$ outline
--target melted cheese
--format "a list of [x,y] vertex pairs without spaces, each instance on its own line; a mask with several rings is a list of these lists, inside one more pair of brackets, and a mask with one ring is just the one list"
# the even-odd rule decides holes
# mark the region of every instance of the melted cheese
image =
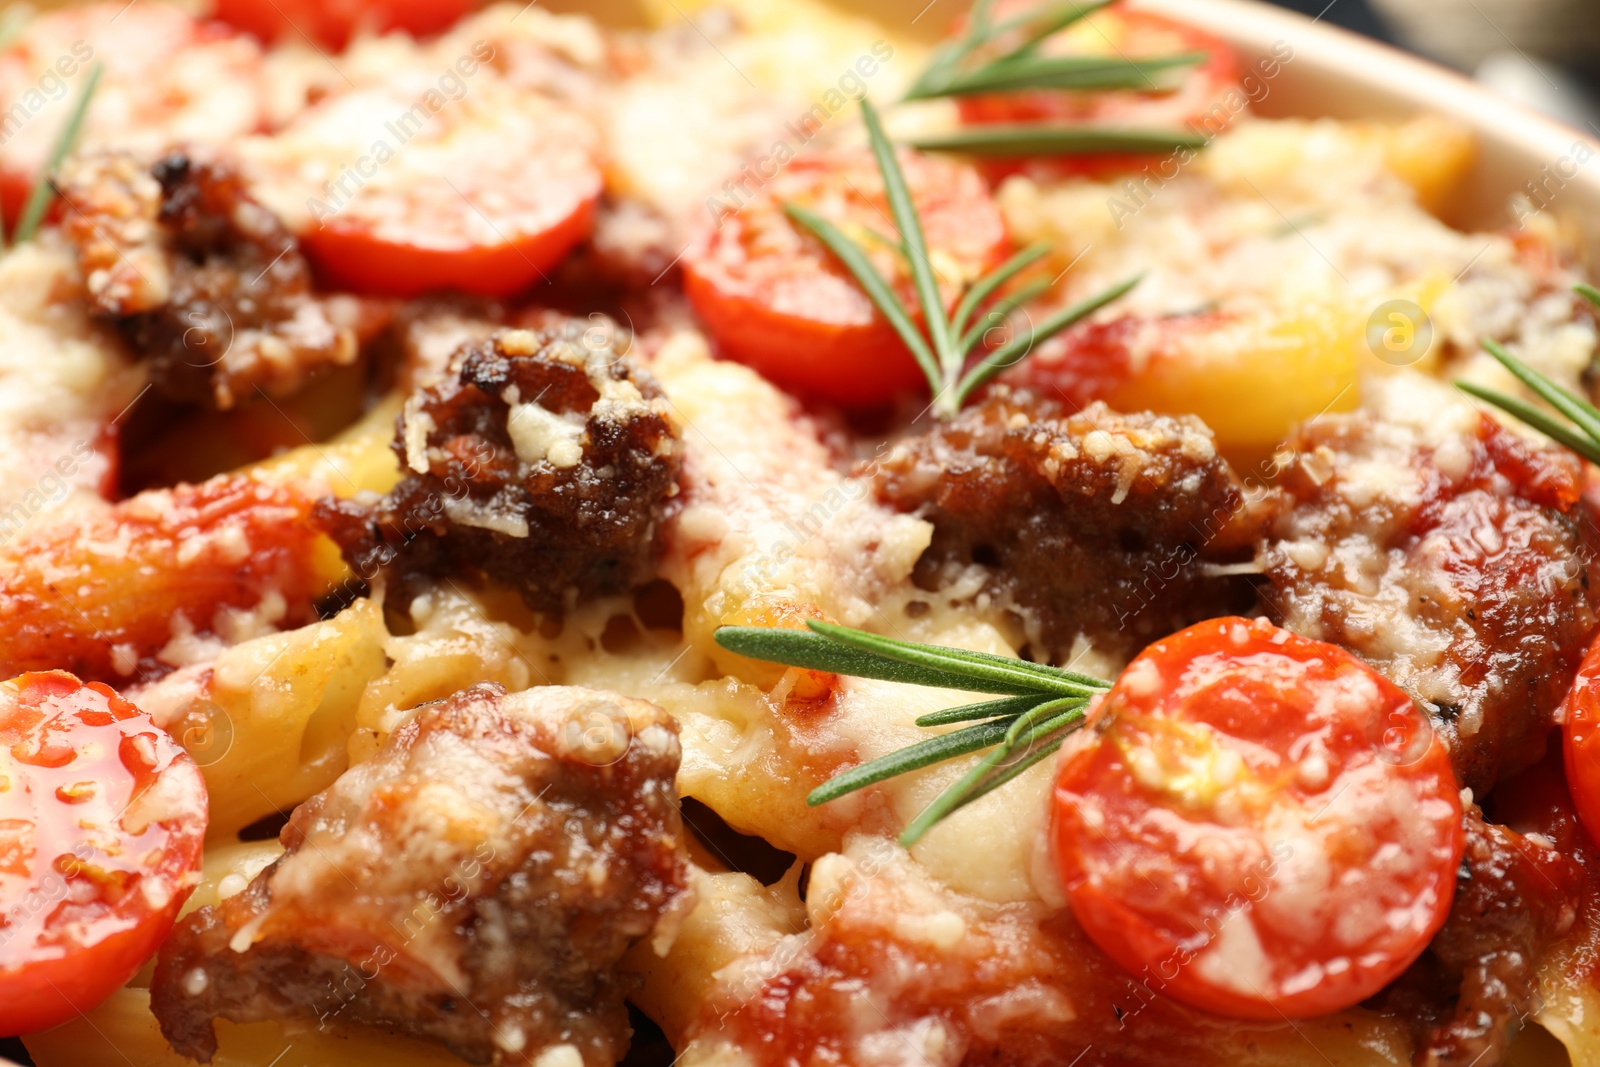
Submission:
[[63,505],[94,507],[99,483],[116,460],[106,436],[108,428],[141,391],[144,376],[111,337],[92,323],[82,297],[75,289],[75,273],[70,255],[50,241],[27,244],[0,257],[0,539],[10,540]]

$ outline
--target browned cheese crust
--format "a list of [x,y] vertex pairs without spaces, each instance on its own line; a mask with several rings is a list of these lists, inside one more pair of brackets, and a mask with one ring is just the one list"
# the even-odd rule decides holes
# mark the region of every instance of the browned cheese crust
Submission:
[[125,154],[81,156],[67,168],[61,187],[67,206],[62,230],[77,248],[92,306],[113,321],[137,353],[149,360],[153,388],[166,399],[229,409],[259,388],[274,396],[294,391],[318,368],[354,362],[359,350],[353,325],[335,320],[353,316],[314,295],[311,271],[296,242],[275,215],[251,197],[241,176],[227,165],[173,151],[151,167]]
[[1193,622],[1238,610],[1251,601],[1248,585],[1237,579],[1209,576],[1204,561],[1227,558],[1260,527],[1258,502],[1248,500],[1205,426],[1195,418],[1118,413],[1097,401],[1076,414],[1029,392],[998,388],[954,418],[902,441],[876,476],[879,495],[887,504],[925,516],[935,527],[933,542],[918,564],[914,579],[921,588],[937,590],[951,586],[975,564],[988,568],[985,590],[994,599],[1020,607],[1029,619],[1035,655],[1060,660],[1080,635],[1112,655],[1130,655],[1145,644]]
[[649,579],[658,548],[657,535],[677,486],[680,457],[679,437],[659,388],[648,374],[606,345],[590,345],[580,324],[569,328],[501,331],[490,340],[462,345],[442,380],[415,389],[398,420],[393,447],[407,476],[376,503],[328,500],[319,509],[325,524],[360,577],[388,576],[390,603],[403,608],[439,576],[483,574],[518,591],[531,609],[556,613],[580,597],[620,592]]
[[296,809],[280,837],[288,852],[238,894],[183,919],[161,950],[151,990],[151,1006],[174,1049],[207,1063],[217,1048],[211,1020],[253,1021],[299,1017],[322,1025],[334,1020],[372,1024],[440,1040],[472,1063],[530,1062],[552,1046],[573,1045],[588,1067],[611,1065],[625,1052],[630,1034],[623,999],[631,983],[614,969],[626,949],[691,902],[674,779],[681,755],[674,721],[652,704],[591,690],[550,686],[511,695],[485,682],[418,709],[387,741],[378,754]]

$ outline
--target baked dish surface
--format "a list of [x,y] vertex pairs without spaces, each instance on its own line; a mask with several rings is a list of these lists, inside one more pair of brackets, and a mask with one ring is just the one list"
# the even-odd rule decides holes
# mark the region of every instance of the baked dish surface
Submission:
[[1134,4],[1007,0],[895,19],[812,0],[647,0],[628,16],[454,0],[217,0],[215,10],[122,1],[0,13],[0,915],[0,1025],[40,1067],[514,1064],[715,1067],[1503,1067],[1600,1062],[1600,419],[1599,308],[1562,190],[1595,151],[1580,136],[1486,226],[1456,214],[1482,146],[1459,120],[1423,111],[1382,121],[1265,117],[1298,56],[1293,34],[1256,52]]

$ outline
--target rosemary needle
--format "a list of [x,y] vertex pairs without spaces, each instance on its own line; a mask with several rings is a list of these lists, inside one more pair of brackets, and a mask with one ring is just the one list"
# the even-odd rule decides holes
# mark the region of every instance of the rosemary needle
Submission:
[[[989,23],[989,4],[975,4],[967,32],[937,52],[906,93],[906,100],[1041,88],[1095,90],[1160,88],[1158,77],[1204,62],[1205,53],[1188,53],[1149,57],[1130,58],[1119,55],[1083,55],[1055,56],[1039,54],[1042,42],[1109,4],[1107,0],[1094,2],[1045,5],[998,24]],[[998,55],[972,63],[973,54],[1014,31],[1021,32],[1021,41]]]
[[83,85],[76,97],[68,120],[58,133],[45,166],[32,187],[13,236],[13,243],[20,244],[32,239],[54,194],[52,177],[77,142],[89,105],[103,73],[103,64],[97,61],[91,68]]
[[[1105,0],[1044,5],[996,25],[990,19],[991,2],[975,3],[964,35],[938,50],[904,96],[907,100],[1041,90],[1077,91],[1164,91],[1176,88],[1180,78],[1208,59],[1204,51],[1133,57],[1121,55],[1043,55],[1041,44],[1085,17],[1109,5]],[[984,125],[910,142],[918,148],[990,155],[1063,155],[1108,152],[1148,153],[1204,146],[1205,136],[1180,130],[1145,130],[1049,123]],[[1016,32],[1021,39],[996,55],[978,58],[990,45]]]
[[1065,126],[1046,123],[996,124],[974,126],[944,134],[927,135],[908,140],[910,146],[923,150],[999,156],[1088,154],[1108,152],[1149,153],[1185,148],[1196,149],[1203,147],[1209,140],[1204,134],[1180,131],[1145,130],[1088,126]]
[[891,778],[985,749],[991,750],[913,819],[899,838],[909,848],[944,817],[1008,782],[1055,751],[1068,733],[1084,722],[1088,702],[1111,686],[1104,680],[1042,664],[954,648],[903,641],[813,619],[806,630],[750,627],[721,627],[713,635],[718,644],[735,653],[782,664],[849,675],[978,692],[1015,694],[1007,697],[933,712],[915,720],[920,727],[975,723],[925,740],[845,771],[817,787],[806,800],[817,806]]
[[[1526,401],[1474,383],[1458,380],[1455,385],[1464,392],[1497,407],[1592,462],[1600,465],[1600,409],[1570,392],[1508,352],[1505,348],[1491,340],[1484,340],[1483,348],[1534,393],[1556,410],[1554,415]],[[1592,305],[1600,309],[1600,291],[1589,285],[1577,285],[1574,290]]]

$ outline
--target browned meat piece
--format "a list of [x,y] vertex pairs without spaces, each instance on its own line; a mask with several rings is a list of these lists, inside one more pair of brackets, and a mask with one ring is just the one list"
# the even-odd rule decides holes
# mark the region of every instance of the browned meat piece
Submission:
[[1271,585],[1263,589],[1268,608],[1299,634],[1344,645],[1419,699],[1450,748],[1459,778],[1481,795],[1503,776],[1538,760],[1556,709],[1596,622],[1595,530],[1576,507],[1583,480],[1577,461],[1563,451],[1537,449],[1469,407],[1426,424],[1410,425],[1392,413],[1324,416],[1290,440],[1279,481],[1294,501],[1258,554]]
[[567,1044],[547,1062],[613,1065],[627,1047],[629,1031],[623,997],[632,983],[615,969],[625,950],[691,905],[674,778],[681,758],[675,724],[649,703],[582,688],[545,687],[512,694],[485,682],[418,709],[370,759],[297,808],[280,837],[288,852],[236,895],[182,919],[160,952],[151,990],[151,1006],[174,1049],[207,1063],[217,1048],[211,1020],[330,1019],[377,1025],[438,1039],[472,1063],[528,1063]]
[[1551,945],[1571,930],[1578,915],[1584,876],[1578,862],[1541,836],[1528,837],[1487,821],[1475,806],[1465,816],[1466,845],[1451,914],[1423,957],[1379,998],[1378,1007],[1414,1021],[1418,1043],[1415,1062],[1421,1067],[1484,1067],[1502,1063],[1514,1036],[1535,1009],[1538,969]]
[[1252,537],[1267,499],[1248,500],[1204,425],[1192,418],[1118,413],[1097,402],[1075,415],[1034,394],[997,388],[958,417],[898,444],[876,475],[878,496],[892,506],[925,515],[935,526],[932,544],[919,561],[914,579],[925,589],[952,587],[978,564],[988,569],[984,590],[990,597],[1016,605],[1033,618],[1029,634],[1038,652],[1060,659],[1080,634],[1104,650],[1123,656],[1191,622],[1238,610],[1252,600],[1248,585],[1238,578],[1210,576],[1203,561],[1225,558]]
[[150,360],[152,384],[167,399],[229,409],[258,387],[273,395],[293,391],[317,368],[354,361],[359,347],[353,321],[357,309],[314,297],[310,268],[282,222],[249,195],[241,178],[227,166],[173,152],[148,169],[128,155],[90,155],[69,166],[61,186],[68,205],[62,228],[77,248],[93,306],[114,321],[136,351]]
[[413,391],[398,421],[393,447],[407,476],[379,502],[325,501],[318,514],[361,577],[388,576],[390,603],[403,608],[437,575],[478,571],[518,591],[531,609],[556,613],[580,596],[621,592],[648,578],[666,505],[677,492],[680,443],[659,388],[647,374],[608,347],[586,343],[583,322],[541,331],[508,330],[458,349],[444,378]]

